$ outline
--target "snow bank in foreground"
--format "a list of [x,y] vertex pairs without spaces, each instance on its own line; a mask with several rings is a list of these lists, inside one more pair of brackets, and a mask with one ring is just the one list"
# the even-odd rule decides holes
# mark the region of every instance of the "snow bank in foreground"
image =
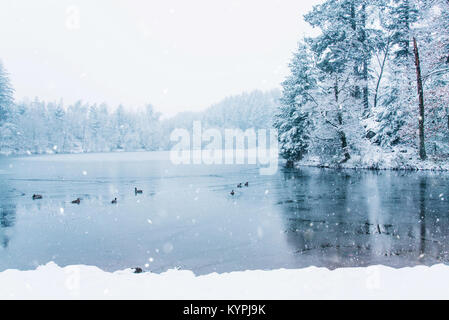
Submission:
[[130,270],[120,271],[113,273],[104,272],[96,267],[82,266],[72,266],[61,268],[52,262],[33,271],[8,270],[0,273],[0,299],[7,299],[171,299],[311,299],[315,298],[338,299],[449,299],[449,266],[439,265],[431,267],[421,267],[397,269],[381,266],[341,269],[333,271],[314,267],[296,270],[254,271],[237,272],[226,274],[213,274],[196,277],[192,272],[173,270],[159,275],[149,273],[135,274]]

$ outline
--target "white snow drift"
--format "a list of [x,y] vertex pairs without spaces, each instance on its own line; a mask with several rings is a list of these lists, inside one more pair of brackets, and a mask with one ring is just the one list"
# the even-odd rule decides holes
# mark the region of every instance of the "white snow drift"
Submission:
[[381,266],[374,266],[366,268],[356,268],[338,269],[334,271],[313,267],[297,270],[253,271],[237,272],[225,274],[212,274],[198,277],[189,271],[172,270],[159,275],[150,273],[134,274],[131,269],[112,273],[104,272],[96,267],[84,266],[72,266],[61,268],[52,262],[31,271],[8,270],[0,273],[0,299],[239,299],[410,299],[449,299],[449,266],[442,265],[397,269]]

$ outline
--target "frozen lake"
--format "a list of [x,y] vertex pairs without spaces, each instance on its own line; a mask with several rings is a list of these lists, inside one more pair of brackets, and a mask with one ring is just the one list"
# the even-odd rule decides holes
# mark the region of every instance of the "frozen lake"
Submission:
[[[199,165],[175,166],[168,161],[168,152],[128,153],[36,156],[21,158],[0,157],[0,271],[12,268],[27,270],[52,261],[62,266],[79,264],[94,265],[108,271],[134,267],[158,273],[175,267],[192,270],[198,274],[256,269],[296,268],[314,266],[331,268],[365,266],[376,264],[398,267],[449,263],[449,175],[444,173],[342,171],[308,168],[297,170],[280,170],[274,176],[261,176],[257,167],[252,165],[214,166]],[[236,189],[237,183],[249,181],[249,188]],[[43,200],[31,200],[34,193],[43,194]],[[142,195],[134,195],[134,186],[145,191]],[[70,203],[79,196],[82,200],[80,205]],[[119,199],[117,206],[110,203],[115,196]],[[233,188],[237,192],[233,198],[229,193]]]

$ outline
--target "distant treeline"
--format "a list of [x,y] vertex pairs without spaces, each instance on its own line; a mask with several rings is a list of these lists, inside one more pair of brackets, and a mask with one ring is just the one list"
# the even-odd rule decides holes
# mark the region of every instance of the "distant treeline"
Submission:
[[161,120],[161,115],[150,105],[138,111],[130,111],[122,105],[114,109],[104,104],[91,104],[80,101],[74,104],[66,106],[61,102],[47,102],[39,100],[14,102],[13,97],[14,91],[10,84],[8,75],[0,63],[0,153],[5,154],[79,153],[84,152],[103,152],[149,150],[166,150],[171,147],[170,134],[176,128],[192,129],[193,121],[200,120],[204,128],[212,127],[217,128],[239,128],[245,130],[249,128],[270,128],[280,94],[278,90],[267,92],[256,91],[227,98],[203,112],[193,113],[183,113],[170,119]]

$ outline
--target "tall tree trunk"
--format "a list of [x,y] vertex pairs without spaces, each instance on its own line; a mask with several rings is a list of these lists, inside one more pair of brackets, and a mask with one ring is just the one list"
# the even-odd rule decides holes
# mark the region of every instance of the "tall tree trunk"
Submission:
[[345,159],[340,162],[340,163],[344,163],[351,159],[351,157],[348,150],[347,138],[345,132],[344,132],[342,127],[343,123],[343,119],[342,112],[339,106],[339,91],[338,80],[337,78],[335,84],[334,88],[335,98],[338,110],[337,116],[338,126],[339,126],[338,130],[338,134],[341,142],[341,146],[344,154]]
[[[410,31],[410,5],[409,0],[405,0],[404,2],[405,10],[405,21],[407,33],[411,32]],[[403,44],[406,57],[408,57],[410,53],[410,49],[409,38],[407,37]]]
[[[348,147],[347,140],[345,132],[341,129],[340,129],[338,133],[340,138],[342,149],[344,153],[344,160],[340,162],[343,163],[344,163],[351,159],[351,157],[348,151]],[[338,114],[338,122],[340,126],[343,124],[342,115],[340,111]]]
[[424,98],[423,85],[421,71],[421,67],[418,47],[416,38],[414,36],[413,40],[414,48],[415,62],[417,78],[417,83],[419,102],[419,150],[420,160],[424,160],[427,158],[425,146],[424,118],[425,114],[424,113]]
[[364,114],[368,116],[369,110],[369,89],[368,85],[369,71],[369,62],[368,45],[366,44],[367,40],[366,29],[366,21],[367,17],[366,10],[366,4],[363,4],[361,11],[361,21],[360,40],[363,46],[364,53],[363,54],[363,63],[362,78],[364,83],[363,86],[363,98]]
[[449,131],[449,108],[446,108],[447,119],[447,123],[448,129]]
[[364,61],[363,68],[363,80],[365,84],[364,83],[363,92],[363,98],[364,114],[367,115],[369,114],[369,95],[368,80],[369,76],[368,71],[368,62],[366,61]]
[[[350,5],[350,7],[351,27],[355,35],[357,35],[357,22],[356,9],[354,1],[352,1]],[[355,84],[353,88],[353,92],[352,94],[356,99],[360,99],[361,95],[360,85]],[[354,77],[357,79],[356,84],[360,78],[359,64],[358,66],[357,62],[353,67]],[[353,49],[353,50],[357,50],[356,46],[355,45],[355,40],[352,45]]]
[[378,104],[378,99],[380,86],[383,76],[385,68],[386,62],[388,58],[390,47],[390,38],[388,38],[387,44],[384,53],[384,57],[380,66],[380,73],[377,82],[374,97],[374,108],[376,108]]

